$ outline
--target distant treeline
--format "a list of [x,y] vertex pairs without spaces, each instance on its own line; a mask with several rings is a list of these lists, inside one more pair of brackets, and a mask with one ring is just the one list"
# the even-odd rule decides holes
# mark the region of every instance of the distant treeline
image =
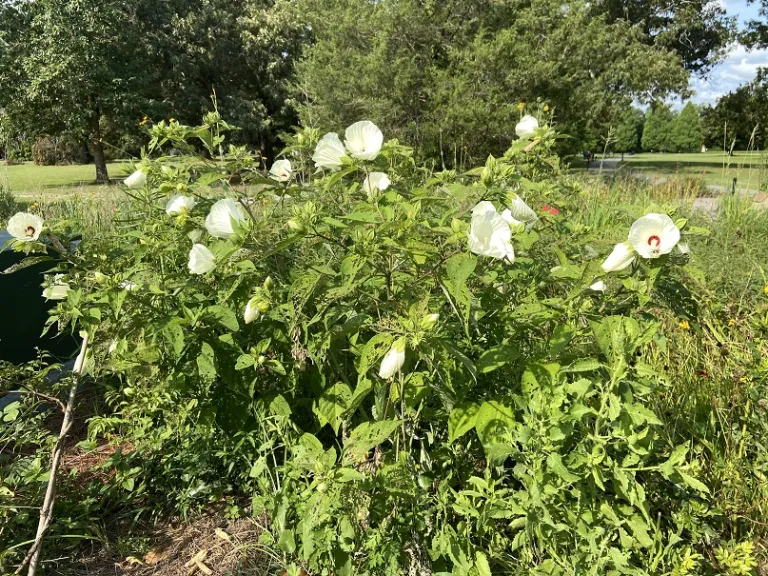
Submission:
[[[468,165],[505,150],[522,113],[552,116],[560,131],[572,137],[562,141],[562,148],[577,151],[623,121],[633,101],[649,104],[686,92],[690,74],[708,71],[727,44],[736,38],[735,23],[716,2],[701,0],[678,3],[656,0],[633,4],[631,11],[623,0],[563,3],[557,0],[253,0],[18,0],[0,2],[0,142],[4,156],[50,162],[94,160],[99,181],[107,179],[106,162],[110,156],[138,155],[148,127],[164,119],[195,124],[215,104],[224,118],[240,128],[233,143],[260,149],[270,158],[281,149],[280,135],[299,123],[333,131],[362,118],[373,120],[387,134],[415,146],[418,154],[445,166]],[[694,140],[677,128],[674,143]],[[708,142],[709,128],[702,110],[703,140]]]

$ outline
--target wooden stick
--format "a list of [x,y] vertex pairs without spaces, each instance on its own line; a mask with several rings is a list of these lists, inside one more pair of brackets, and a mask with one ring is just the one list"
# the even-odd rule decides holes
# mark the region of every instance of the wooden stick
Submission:
[[56,478],[63,451],[63,443],[70,430],[72,423],[76,395],[81,376],[83,372],[90,335],[86,332],[82,343],[80,352],[75,362],[73,370],[73,382],[70,390],[59,437],[53,449],[48,485],[40,516],[36,537],[26,556],[13,574],[20,575],[25,565],[29,563],[28,576],[35,576],[41,550],[43,538],[51,522],[56,498]]

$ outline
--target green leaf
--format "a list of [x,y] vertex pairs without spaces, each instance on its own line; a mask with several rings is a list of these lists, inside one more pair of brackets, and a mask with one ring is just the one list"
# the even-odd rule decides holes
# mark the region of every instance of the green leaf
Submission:
[[602,364],[596,358],[585,358],[576,361],[569,365],[562,368],[561,371],[568,373],[575,373],[596,371],[602,368]]
[[624,407],[635,425],[641,425],[647,423],[653,425],[662,425],[662,423],[653,411],[639,403],[625,403]]
[[694,477],[678,469],[677,473],[685,484],[698,491],[705,494],[709,494],[710,492],[709,488],[703,483]]
[[478,551],[476,554],[475,567],[477,571],[477,576],[493,576],[486,556],[484,553]]
[[393,338],[391,334],[385,333],[374,335],[363,348],[358,369],[358,384],[366,375],[372,364],[379,358],[384,355],[385,351],[390,348]]
[[550,341],[550,354],[556,359],[561,353],[567,349],[576,332],[574,328],[565,324],[560,324],[556,326]]
[[474,271],[477,265],[477,259],[467,254],[456,254],[445,262],[445,269],[447,280],[445,284],[445,288],[455,302],[456,306],[460,312],[463,321],[466,327],[468,323],[471,311],[471,294],[466,284],[467,281]]
[[449,437],[450,444],[465,434],[476,425],[476,416],[481,406],[473,402],[467,402],[455,406],[449,415],[448,423]]
[[204,342],[201,347],[201,352],[197,359],[198,373],[203,380],[210,381],[216,378],[217,374],[215,366],[215,354],[213,349],[209,344]]
[[325,217],[321,219],[326,223],[333,227],[340,228],[348,228],[348,225],[341,221],[334,218],[329,217]]
[[349,387],[345,383],[339,382],[324,391],[322,395],[316,402],[313,411],[317,415],[321,426],[330,425],[336,434],[338,434],[344,415],[347,411],[352,397],[352,393]]
[[648,548],[652,546],[653,542],[648,533],[648,526],[643,518],[637,515],[635,515],[626,521],[631,530],[641,547]]
[[492,444],[499,443],[504,443],[506,433],[512,429],[516,422],[513,409],[496,400],[490,400],[482,404],[476,416],[475,425],[478,435],[487,451]]
[[269,359],[263,364],[268,368],[277,373],[284,376],[288,374],[283,364],[279,360],[275,359]]
[[460,350],[450,342],[443,340],[438,340],[439,344],[452,356],[460,361],[469,372],[475,382],[477,382],[477,369],[472,361]]
[[248,354],[243,354],[238,357],[235,366],[235,370],[239,371],[245,369],[254,365],[256,361],[252,355]]
[[355,460],[360,460],[364,459],[370,450],[386,441],[400,425],[400,420],[388,420],[377,422],[365,422],[361,424],[352,431],[345,445],[345,449],[350,456]]
[[281,531],[277,546],[280,550],[288,554],[293,554],[296,549],[295,538],[292,530],[286,529]]
[[578,481],[580,477],[570,472],[563,462],[560,454],[554,453],[550,453],[547,459],[547,465],[549,469],[566,482],[571,483]]
[[229,308],[229,307],[221,305],[216,305],[206,308],[205,315],[217,322],[224,327],[233,332],[239,331],[239,325],[237,317],[234,311]]
[[185,341],[184,331],[178,322],[169,322],[163,330],[163,335],[171,346],[176,357],[178,358],[181,354],[183,350]]
[[481,355],[476,364],[478,373],[489,373],[517,359],[520,356],[518,350],[510,345],[499,345],[487,350]]

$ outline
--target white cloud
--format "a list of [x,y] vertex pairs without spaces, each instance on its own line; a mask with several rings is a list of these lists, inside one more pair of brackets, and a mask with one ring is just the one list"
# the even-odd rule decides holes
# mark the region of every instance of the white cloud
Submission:
[[759,68],[768,67],[768,49],[763,49],[748,51],[742,44],[735,44],[730,47],[727,55],[724,60],[711,71],[707,78],[691,78],[691,88],[697,93],[691,98],[694,102],[704,104],[714,104],[719,97],[754,79]]

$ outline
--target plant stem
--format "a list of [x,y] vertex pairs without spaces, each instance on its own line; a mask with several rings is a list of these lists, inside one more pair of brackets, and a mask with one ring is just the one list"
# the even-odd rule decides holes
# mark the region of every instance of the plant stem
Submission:
[[86,331],[82,344],[80,352],[76,360],[73,370],[73,380],[69,395],[59,436],[53,448],[51,462],[49,480],[40,516],[36,537],[25,558],[13,574],[20,574],[25,565],[29,562],[28,576],[35,576],[41,550],[43,538],[51,522],[56,498],[56,478],[64,447],[64,441],[69,432],[72,425],[74,408],[77,390],[83,370],[89,341],[89,335]]

